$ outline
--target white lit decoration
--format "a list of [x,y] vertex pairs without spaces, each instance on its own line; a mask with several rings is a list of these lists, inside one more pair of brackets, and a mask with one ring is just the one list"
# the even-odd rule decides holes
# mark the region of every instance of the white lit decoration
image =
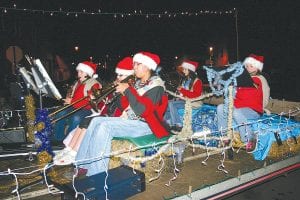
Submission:
[[81,11],[67,10],[62,10],[64,9],[60,8],[57,10],[34,9],[26,8],[18,8],[15,3],[12,7],[0,7],[0,9],[3,13],[7,14],[11,12],[20,12],[32,14],[39,14],[53,16],[64,16],[77,17],[85,15],[86,16],[110,16],[114,18],[121,18],[134,16],[138,16],[148,18],[161,18],[165,17],[170,18],[174,18],[178,16],[191,17],[193,17],[205,15],[232,15],[236,13],[236,8],[231,9],[227,10],[200,10],[193,12],[190,11],[172,12],[165,11],[160,13],[147,13],[140,10],[134,10],[131,12],[102,12],[101,9],[97,9],[93,11],[89,11],[86,9],[82,9]]
[[[192,11],[180,11],[174,12],[168,11],[152,12],[148,12],[140,10],[134,10],[126,12],[105,12],[99,8],[95,8],[91,10],[84,8],[80,10],[69,10],[61,8],[51,9],[42,9],[24,8],[18,7],[15,3],[11,6],[3,7],[2,5],[0,8],[0,12],[4,15],[8,15],[11,13],[23,13],[31,15],[42,15],[52,17],[62,17],[79,18],[84,16],[97,17],[110,17],[113,19],[120,19],[136,17],[141,17],[147,19],[173,19],[177,17],[190,17],[213,16],[232,16],[237,19],[237,9],[235,8],[223,10],[214,10],[204,9]],[[116,57],[120,58],[120,56],[112,55],[107,55],[105,59],[101,59],[102,66],[98,66],[101,68],[106,69],[107,67],[105,63],[112,59]],[[75,52],[78,52],[80,48],[78,45],[74,47]],[[73,61],[72,65],[74,65],[78,62]],[[236,26],[236,32],[238,32],[237,29],[237,23]],[[177,55],[174,59],[178,59]],[[94,61],[98,59],[93,58]]]

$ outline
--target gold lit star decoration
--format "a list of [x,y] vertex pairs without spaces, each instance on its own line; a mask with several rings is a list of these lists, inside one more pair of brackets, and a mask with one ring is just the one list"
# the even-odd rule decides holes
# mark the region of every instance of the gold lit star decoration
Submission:
[[46,165],[46,164],[51,162],[52,158],[52,157],[47,151],[43,151],[39,153],[38,156],[38,163],[41,165]]
[[45,123],[44,122],[40,122],[36,124],[35,127],[35,131],[42,131],[45,127]]

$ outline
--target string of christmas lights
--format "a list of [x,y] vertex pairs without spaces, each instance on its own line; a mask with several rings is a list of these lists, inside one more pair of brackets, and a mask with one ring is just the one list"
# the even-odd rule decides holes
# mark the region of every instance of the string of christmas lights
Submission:
[[87,9],[83,9],[79,11],[72,10],[62,10],[64,9],[60,8],[57,10],[34,9],[28,8],[17,8],[17,4],[14,4],[13,7],[0,7],[1,13],[20,12],[34,14],[39,14],[53,16],[69,16],[73,17],[86,16],[111,16],[114,18],[121,17],[121,18],[133,16],[137,16],[149,18],[164,18],[162,17],[174,18],[178,16],[186,16],[190,17],[194,16],[213,15],[235,15],[236,11],[237,11],[236,8],[231,9],[227,10],[199,10],[195,12],[188,11],[174,12],[165,11],[161,13],[146,13],[141,10],[135,10],[131,12],[102,12],[101,8],[95,11],[88,11]]

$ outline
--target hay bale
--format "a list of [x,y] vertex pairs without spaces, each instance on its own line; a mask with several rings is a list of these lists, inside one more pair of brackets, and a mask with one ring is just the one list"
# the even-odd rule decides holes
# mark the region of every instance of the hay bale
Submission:
[[[113,152],[125,149],[129,151],[131,146],[131,150],[132,149],[137,147],[130,142],[126,140],[112,140],[111,147],[111,152]],[[121,157],[117,156],[113,156],[115,157],[111,157],[109,163],[109,169],[115,168],[118,167],[123,164],[121,160]],[[142,156],[142,152],[140,151],[135,151],[133,152],[124,153],[120,155],[123,157],[128,157],[130,153],[131,156],[139,157]]]
[[[124,153],[119,156],[114,156],[110,158],[109,165],[109,169],[115,168],[119,166],[124,164],[135,169],[136,169],[145,173],[146,181],[156,176],[157,176],[157,172],[155,170],[161,169],[162,165],[162,163],[158,161],[160,160],[160,155],[155,158],[146,162],[146,163],[135,162],[131,162],[125,159],[127,157],[131,156],[136,158],[145,156],[144,155],[144,153],[140,150],[136,150],[138,151],[127,152],[129,153]],[[111,151],[113,152],[126,149],[127,150],[133,149],[137,147],[132,143],[126,140],[113,140],[112,142]],[[169,162],[166,160],[168,160],[166,155],[161,155],[164,160],[164,166],[165,166],[169,165],[165,162]]]
[[288,140],[282,142],[282,145],[278,145],[277,142],[274,142],[271,147],[268,156],[268,158],[273,159],[280,159],[284,157],[291,155],[289,154],[294,154],[300,152],[300,136],[295,140],[298,142],[295,142],[293,138],[289,138]]

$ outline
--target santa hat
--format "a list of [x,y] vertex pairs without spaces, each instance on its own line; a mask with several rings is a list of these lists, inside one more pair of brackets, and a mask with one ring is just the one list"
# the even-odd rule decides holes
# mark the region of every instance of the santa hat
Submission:
[[264,63],[262,62],[264,62],[264,58],[263,56],[259,56],[254,54],[250,54],[244,61],[243,65],[244,63],[244,65],[249,64],[256,68],[260,71],[262,71]]
[[182,66],[182,67],[190,70],[194,72],[197,70],[199,63],[194,61],[187,60],[183,61]]
[[155,70],[157,66],[160,62],[160,59],[158,55],[148,52],[140,52],[136,54],[133,57],[133,62],[136,62],[141,63],[145,65],[150,69],[154,71],[155,71]]
[[84,61],[84,62],[79,63],[76,68],[76,70],[80,70],[86,73],[87,73],[87,75],[93,78],[97,78],[99,76],[96,73],[97,65],[94,63],[88,61]]
[[115,71],[117,74],[128,75],[132,75],[134,73],[133,66],[133,61],[132,57],[126,57],[120,61],[117,65]]

